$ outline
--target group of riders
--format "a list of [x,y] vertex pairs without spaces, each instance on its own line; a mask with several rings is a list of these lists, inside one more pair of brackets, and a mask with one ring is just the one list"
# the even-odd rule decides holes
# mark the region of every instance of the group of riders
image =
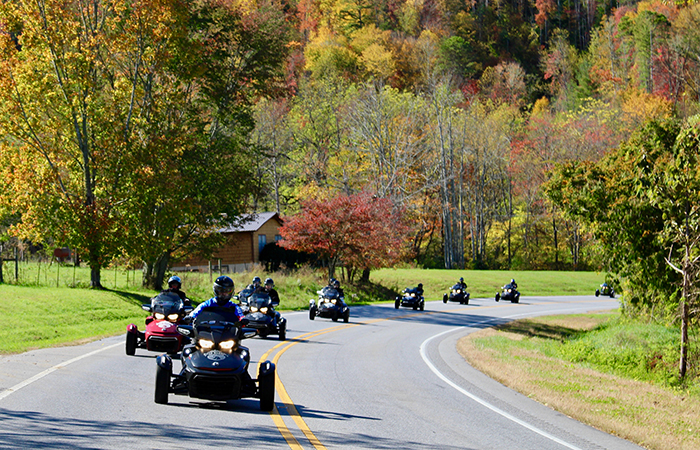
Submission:
[[[199,304],[189,315],[192,320],[197,317],[203,308],[210,306],[216,306],[232,308],[239,320],[244,316],[243,312],[238,304],[231,301],[235,288],[233,280],[227,276],[219,276],[215,281],[213,287],[214,297],[211,298]],[[268,277],[263,284],[260,276],[255,276],[246,289],[250,290],[251,294],[263,292],[268,294],[273,303],[279,303],[279,295],[274,288],[274,283],[273,279]],[[185,306],[190,306],[191,304],[184,291],[181,290],[182,284],[180,277],[176,276],[171,276],[168,281],[168,288],[162,292],[171,292],[177,294],[182,300]],[[344,294],[337,279],[331,278],[327,287],[335,289],[339,293],[340,299],[344,298]],[[467,289],[467,285],[461,276],[458,283],[463,289]],[[423,295],[423,283],[417,285],[418,294]],[[517,289],[517,284],[514,279],[510,279],[510,283],[514,289]]]
[[[229,276],[222,275],[217,278],[213,285],[214,297],[211,298],[199,304],[188,316],[193,320],[199,315],[203,308],[214,306],[224,307],[233,309],[239,321],[245,316],[239,305],[231,300],[233,296],[235,287],[233,280]],[[274,283],[273,279],[268,277],[263,284],[260,276],[255,276],[250,284],[246,288],[251,295],[257,293],[267,293],[273,303],[278,304],[280,301],[278,292],[274,288]],[[168,281],[168,288],[162,292],[171,292],[177,294],[183,302],[184,306],[191,306],[191,301],[181,289],[182,282],[179,276],[171,276]],[[345,297],[339,281],[335,278],[331,278],[327,287],[335,289],[338,293],[341,299]]]

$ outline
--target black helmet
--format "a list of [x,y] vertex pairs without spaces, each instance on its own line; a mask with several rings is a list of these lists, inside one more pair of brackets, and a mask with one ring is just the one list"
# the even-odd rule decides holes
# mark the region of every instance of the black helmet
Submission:
[[460,277],[459,281],[462,282],[464,281],[463,277]]
[[419,289],[422,289],[423,288],[423,284],[421,283],[419,283],[418,286]]
[[328,284],[329,286],[333,286],[336,280],[335,278],[330,278]]
[[261,278],[259,276],[255,276],[252,281],[253,286],[255,286],[256,287],[261,285]]
[[511,284],[514,284],[516,282],[514,281],[516,280],[512,279],[510,280]]
[[176,276],[171,276],[168,280],[168,284],[169,288],[173,288],[173,284],[176,283],[177,283],[176,289],[179,289],[181,286],[181,281],[180,277]]
[[270,288],[274,287],[274,283],[273,279],[268,277],[265,281],[265,285],[267,288],[268,284]]
[[340,288],[340,283],[337,279],[333,279],[333,283],[332,286],[337,289]]
[[233,294],[234,288],[234,283],[230,277],[226,276],[219,276],[215,281],[213,287],[214,293],[218,304],[223,306],[231,299]]

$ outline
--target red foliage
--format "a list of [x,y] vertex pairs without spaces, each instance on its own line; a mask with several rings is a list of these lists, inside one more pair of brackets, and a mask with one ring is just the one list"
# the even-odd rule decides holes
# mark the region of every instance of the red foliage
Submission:
[[282,247],[315,254],[329,262],[329,273],[331,277],[336,266],[341,264],[350,269],[376,268],[393,264],[399,260],[405,247],[408,229],[401,213],[389,198],[380,198],[365,192],[356,195],[340,196],[326,201],[308,200],[302,204],[302,210],[299,214],[285,219],[284,224],[280,229]]

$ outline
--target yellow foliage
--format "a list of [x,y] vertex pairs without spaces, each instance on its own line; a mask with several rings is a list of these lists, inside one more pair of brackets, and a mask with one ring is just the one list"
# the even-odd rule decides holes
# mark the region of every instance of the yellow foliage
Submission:
[[360,60],[366,71],[379,77],[385,79],[393,75],[395,71],[395,64],[392,52],[380,44],[374,43],[365,49],[362,53]]
[[531,116],[541,116],[546,113],[550,111],[550,102],[546,97],[542,97],[535,102],[533,106]]
[[661,97],[646,93],[637,89],[632,89],[623,94],[622,110],[623,114],[622,119],[632,130],[636,128],[643,123],[651,119],[662,119],[670,117],[672,113],[672,106],[671,102]]

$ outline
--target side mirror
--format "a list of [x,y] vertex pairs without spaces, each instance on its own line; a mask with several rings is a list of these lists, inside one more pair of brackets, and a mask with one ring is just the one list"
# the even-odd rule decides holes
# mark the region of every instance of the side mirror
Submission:
[[245,339],[252,338],[258,335],[258,333],[257,329],[249,328],[242,328],[241,339]]
[[188,314],[195,309],[193,307],[188,305],[183,307],[183,311],[187,314]]
[[177,327],[177,331],[181,334],[185,336],[191,337],[194,336],[194,329],[192,326],[188,325],[178,325]]
[[142,304],[142,309],[148,312],[152,312],[152,309],[150,304]]

